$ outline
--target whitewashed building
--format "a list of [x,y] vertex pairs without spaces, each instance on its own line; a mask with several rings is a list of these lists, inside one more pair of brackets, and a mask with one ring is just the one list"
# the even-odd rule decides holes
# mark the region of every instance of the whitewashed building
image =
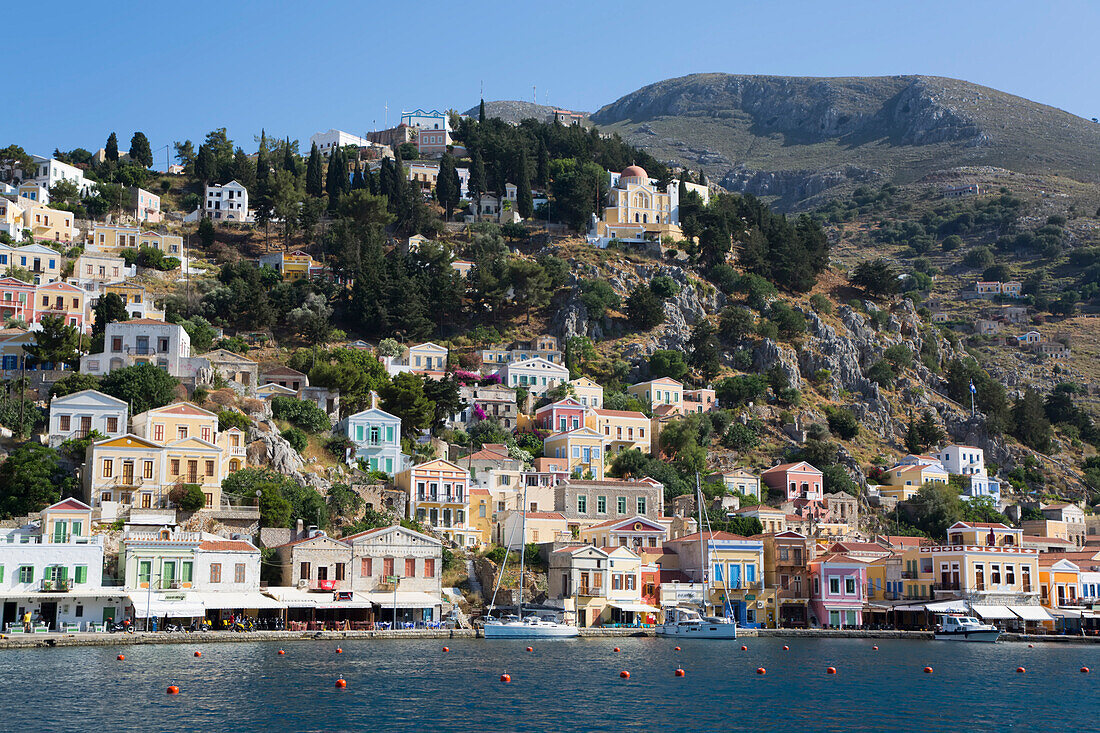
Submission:
[[501,383],[511,388],[523,387],[531,394],[540,398],[547,391],[570,380],[569,370],[564,365],[552,363],[544,358],[534,358],[505,364],[497,373],[501,378]]
[[149,363],[164,369],[175,378],[189,374],[190,338],[181,325],[141,318],[108,324],[105,332],[103,352],[84,355],[81,359],[81,371],[98,376],[126,367],[144,363]]
[[984,464],[984,451],[974,446],[951,444],[935,452],[934,457],[938,459],[949,474],[955,474],[970,477],[970,488],[964,492],[965,497],[972,498],[988,496],[996,503],[1000,503],[1000,482],[989,475]]
[[203,203],[203,215],[215,220],[245,222],[253,221],[249,212],[249,201],[247,188],[235,180],[221,185],[206,185]]
[[348,459],[365,463],[370,470],[383,471],[391,476],[405,469],[405,457],[401,452],[401,419],[378,408],[378,395],[371,391],[371,407],[349,416],[345,421],[344,432],[355,445]]
[[50,403],[49,430],[49,446],[56,447],[66,440],[83,438],[93,431],[97,431],[105,437],[118,437],[125,434],[127,428],[128,406],[126,402],[92,389],[88,389],[66,395],[53,398]]

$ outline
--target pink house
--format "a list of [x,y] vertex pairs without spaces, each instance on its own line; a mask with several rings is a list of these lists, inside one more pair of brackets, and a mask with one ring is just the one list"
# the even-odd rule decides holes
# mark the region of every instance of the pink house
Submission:
[[585,418],[588,408],[572,397],[567,397],[536,410],[535,417],[536,424],[540,427],[558,433],[574,430],[585,426]]
[[36,285],[11,277],[0,277],[0,320],[15,319],[30,323],[35,321],[35,297]]
[[793,463],[781,464],[761,473],[761,480],[769,487],[784,494],[787,501],[801,499],[813,502],[819,502],[823,500],[822,479],[823,473],[805,461]]
[[860,560],[843,554],[827,554],[810,561],[811,589],[811,622],[816,621],[816,625],[834,628],[854,627],[862,624],[862,612],[866,597],[866,564]]

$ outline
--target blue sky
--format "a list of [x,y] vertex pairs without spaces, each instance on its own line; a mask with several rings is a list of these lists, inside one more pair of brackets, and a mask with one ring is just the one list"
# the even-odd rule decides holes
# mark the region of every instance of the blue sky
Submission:
[[378,127],[395,120],[403,108],[469,108],[477,103],[483,82],[486,99],[531,99],[536,86],[538,102],[591,111],[650,82],[696,72],[717,72],[825,76],[928,74],[961,78],[1023,96],[1088,118],[1100,115],[1100,79],[1094,36],[1100,24],[1100,2],[1057,0],[1038,2],[959,0],[812,2],[773,0],[706,2],[657,2],[652,0],[542,3],[419,2],[237,2],[135,3],[119,0],[108,5],[64,0],[47,4],[20,3],[5,9],[5,25],[28,45],[9,57],[7,101],[0,113],[0,147],[16,142],[35,154],[81,146],[95,151],[113,129],[125,150],[133,130],[146,132],[161,168],[165,145],[186,138],[198,141],[212,128],[226,126],[231,138],[251,152],[261,127],[274,135],[307,140],[311,133],[334,127],[357,133]]

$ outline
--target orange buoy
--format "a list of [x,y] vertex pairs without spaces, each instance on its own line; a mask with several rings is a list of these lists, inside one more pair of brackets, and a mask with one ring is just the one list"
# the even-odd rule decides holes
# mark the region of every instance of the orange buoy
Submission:
[[278,655],[285,655],[285,651],[281,649],[279,650],[278,651]]
[[119,661],[123,661],[125,660],[125,656],[121,654],[120,654],[115,658]]
[[630,675],[629,671],[621,671],[619,675],[620,677],[625,679],[630,677]]
[[929,674],[933,673],[933,668],[930,666],[925,666],[923,672]]
[[1019,673],[1025,673],[1026,669],[1021,666],[1016,668],[1016,672]]
[[343,651],[342,648],[338,648],[340,647],[336,648],[335,653],[339,654],[344,652]]
[[684,677],[685,675],[685,671],[681,668],[679,668],[675,670],[674,675],[677,677]]
[[348,683],[342,678],[336,680],[335,685],[336,688],[346,688]]
[[167,694],[173,695],[180,693],[180,689],[177,685],[172,685],[167,688]]
[[533,647],[529,646],[525,648],[527,652],[532,652],[534,651]]
[[1030,644],[1029,642],[1028,647],[1029,648],[1034,648],[1034,644]]
[[758,667],[760,668],[757,668],[756,673],[759,675],[765,675],[766,673],[766,669],[762,667]]
[[673,649],[676,651],[681,651],[681,647],[678,646]]
[[1086,674],[1090,672],[1090,669],[1086,666],[1084,666],[1080,668],[1080,672],[1082,673],[1086,673]]
[[500,681],[504,683],[508,683],[511,682],[511,678],[509,674],[505,673],[500,676]]
[[617,653],[620,652],[620,648],[619,647],[615,647],[612,651]]
[[832,674],[837,674],[837,669],[831,666],[826,669],[827,674],[834,675]]
[[872,647],[872,650],[876,651],[879,650],[879,647],[876,645]]
[[201,657],[202,655],[201,651],[195,651],[194,653],[194,657]]
[[741,648],[742,651],[744,651],[748,649],[749,648],[745,645],[742,645]]
[[449,648],[449,647],[444,646],[441,650],[445,653],[450,651]]
[[789,650],[789,646],[788,645],[784,645],[783,648],[784,651]]

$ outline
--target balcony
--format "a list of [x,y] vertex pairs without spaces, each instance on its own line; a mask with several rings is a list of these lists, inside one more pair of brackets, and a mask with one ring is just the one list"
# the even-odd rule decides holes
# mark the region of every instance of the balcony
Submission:
[[[948,592],[957,592],[961,590],[961,584],[958,582],[948,582],[946,583],[936,583],[931,586],[933,592],[941,592],[939,591]],[[984,584],[976,589],[983,590],[984,588]]]
[[43,579],[41,582],[41,590],[44,592],[65,592],[71,590],[73,586],[72,580],[67,578],[59,579]]
[[246,448],[239,446],[230,446],[230,456],[246,456]]
[[919,573],[912,571],[903,571],[901,574],[901,578],[905,580],[917,580],[919,577]]

